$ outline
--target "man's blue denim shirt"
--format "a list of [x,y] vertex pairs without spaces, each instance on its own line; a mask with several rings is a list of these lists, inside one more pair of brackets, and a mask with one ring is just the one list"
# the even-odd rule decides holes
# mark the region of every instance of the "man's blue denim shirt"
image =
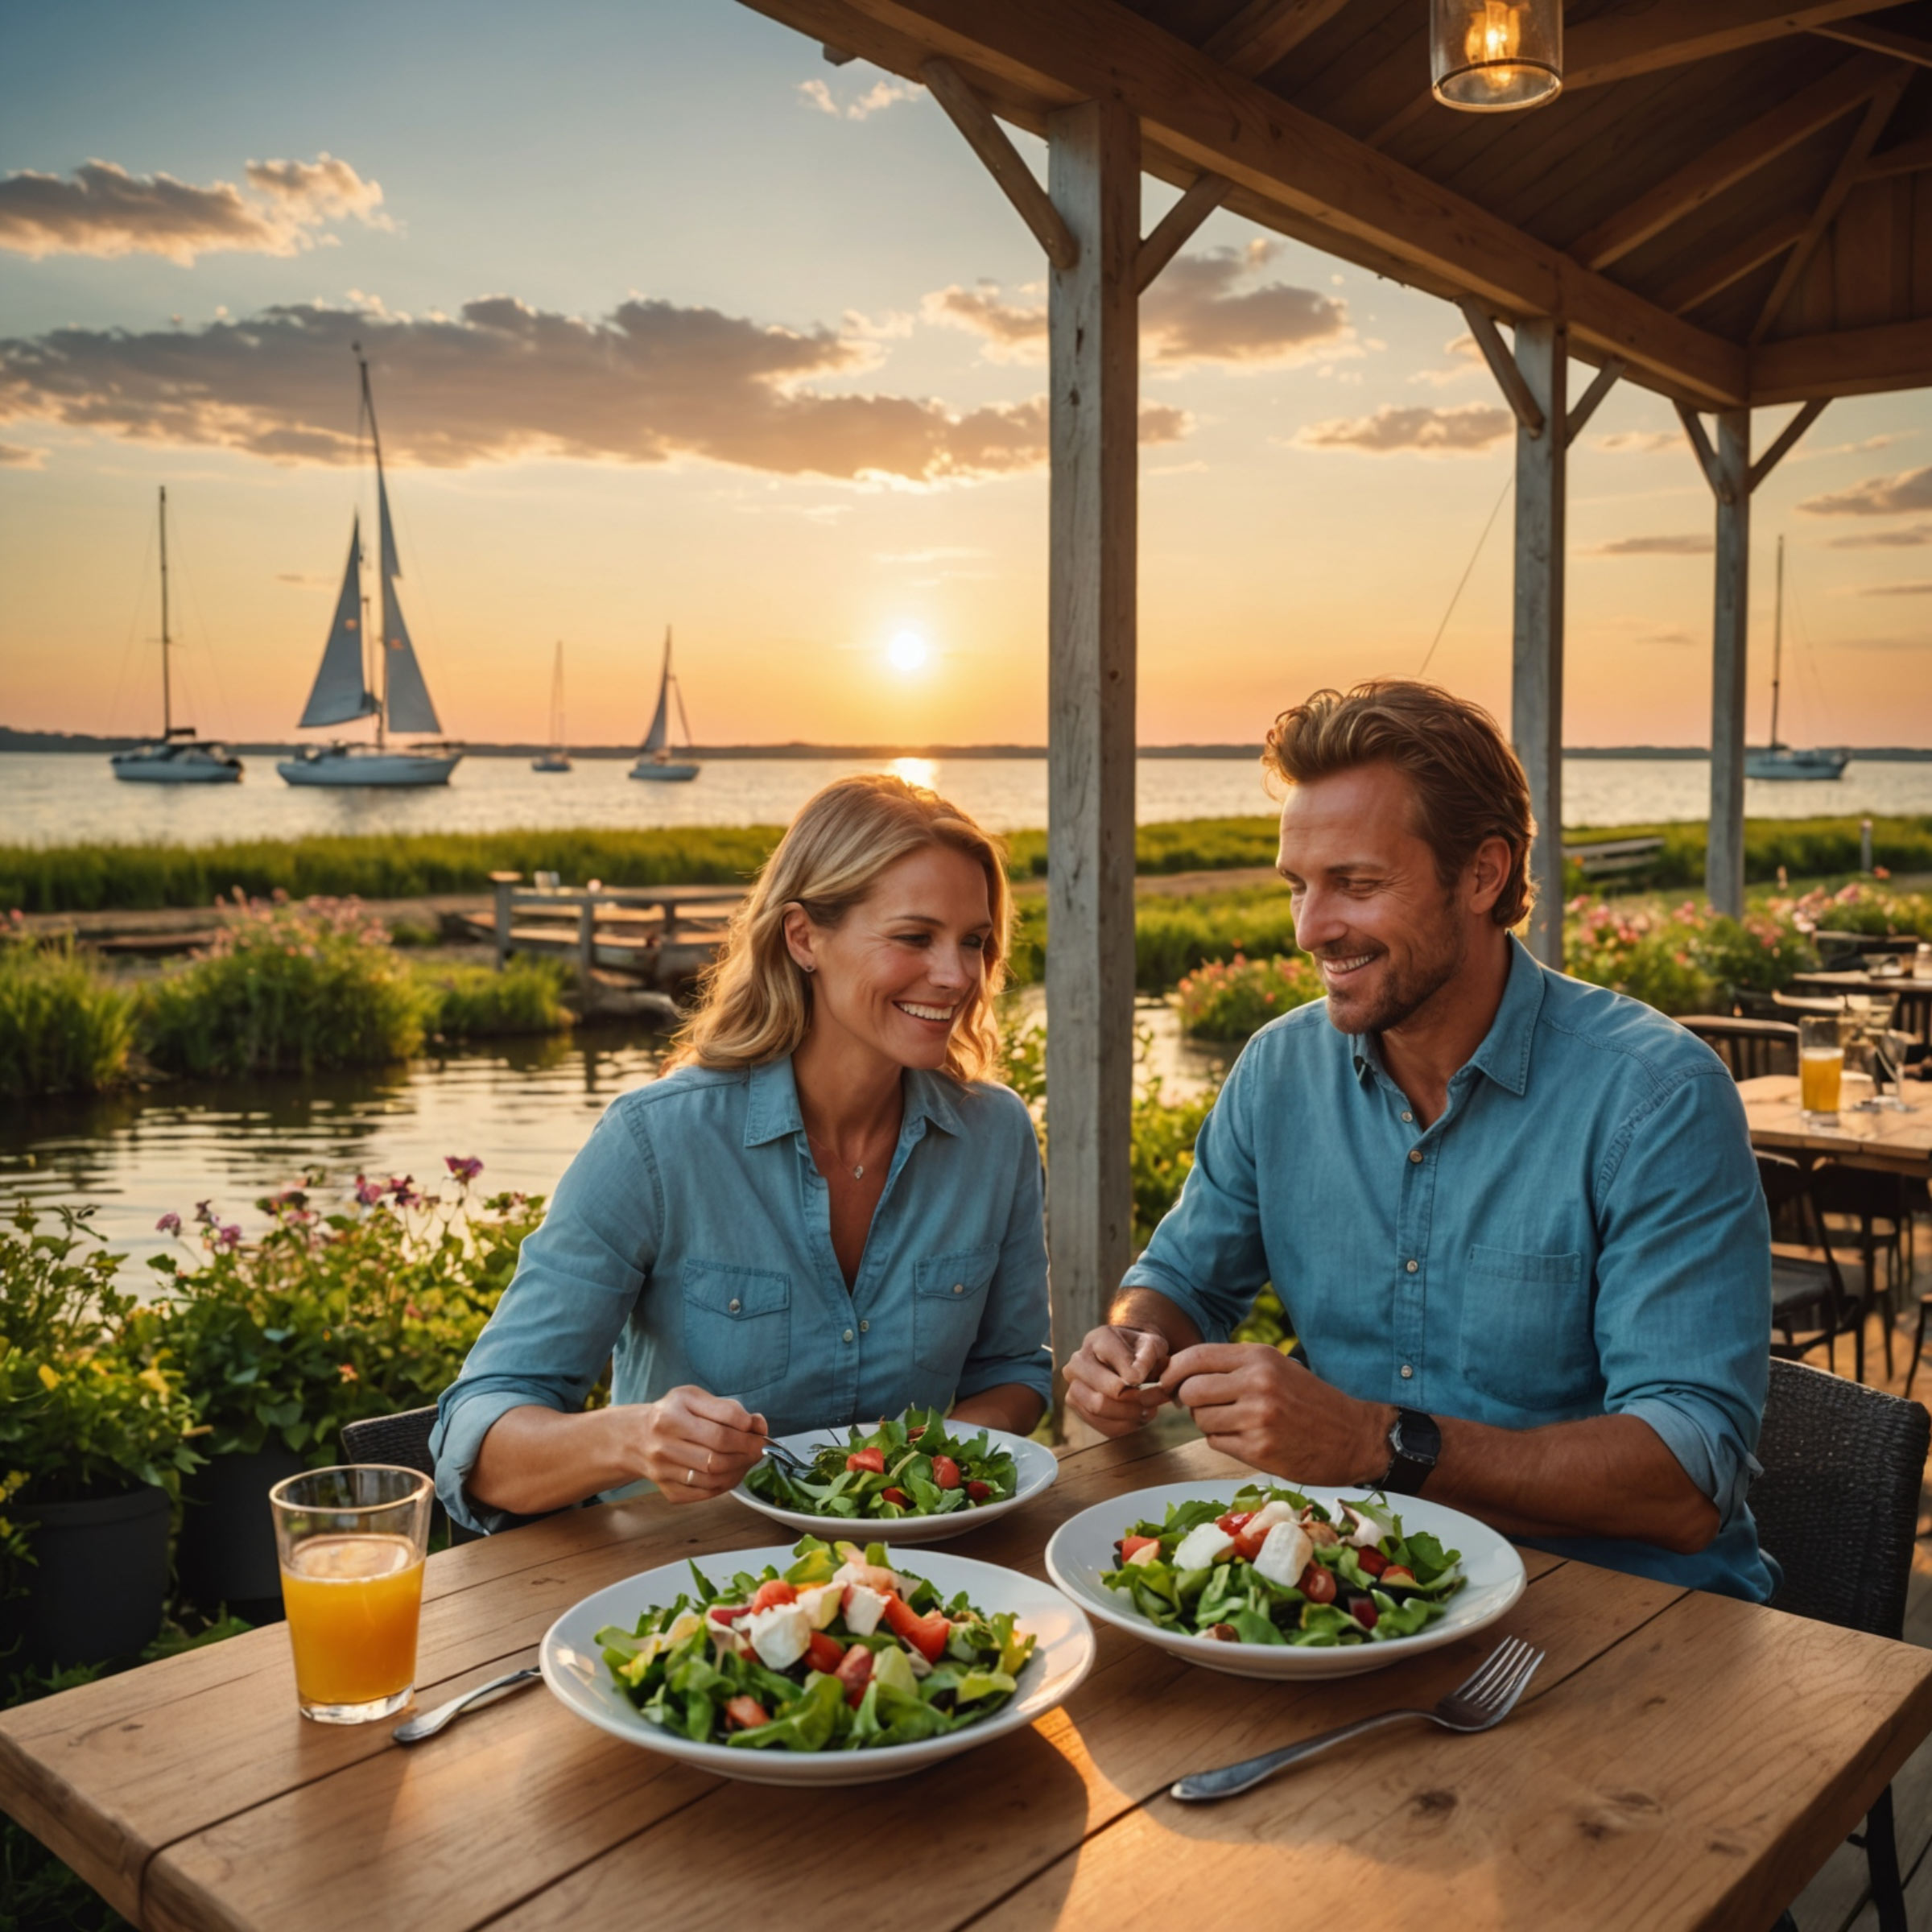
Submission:
[[1265,1282],[1273,1282],[1315,1373],[1351,1395],[1517,1430],[1613,1412],[1639,1416],[1655,1430],[1722,1517],[1716,1541],[1694,1556],[1631,1541],[1567,1538],[1535,1546],[1679,1584],[1762,1602],[1777,1585],[1745,1501],[1767,1385],[1770,1320],[1769,1224],[1740,1096],[1720,1061],[1683,1028],[1638,1002],[1546,970],[1514,941],[1505,997],[1482,1046],[1450,1081],[1447,1111],[1425,1131],[1383,1065],[1374,1036],[1340,1034],[1319,1001],[1268,1024],[1243,1051],[1200,1135],[1184,1191],[1125,1280],[1172,1299],[1211,1340],[1224,1340]]
[[561,1179],[541,1228],[525,1241],[512,1282],[440,1404],[432,1441],[441,1499],[456,1519],[477,1528],[509,1520],[465,1496],[464,1486],[488,1429],[509,1409],[531,1403],[574,1410],[613,1360],[613,1400],[641,1403],[685,1383],[738,1399],[780,1433],[873,1419],[1019,1382],[1050,1396],[1049,1311],[1040,1152],[1027,1108],[1009,1089],[914,1070],[904,1075],[904,1121],[855,1283],[848,1291],[830,1241],[829,1192],[811,1156],[789,1056],[743,1073],[684,1067],[614,1102]]

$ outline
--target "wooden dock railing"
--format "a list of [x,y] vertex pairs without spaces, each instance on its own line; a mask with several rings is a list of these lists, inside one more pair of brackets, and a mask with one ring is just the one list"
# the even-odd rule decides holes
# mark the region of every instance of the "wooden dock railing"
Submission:
[[521,873],[499,872],[490,874],[495,898],[492,934],[498,969],[515,952],[573,960],[582,979],[600,968],[625,973],[655,985],[691,977],[708,963],[725,934],[730,914],[745,894],[734,886],[676,885],[634,888],[572,888],[525,886]]

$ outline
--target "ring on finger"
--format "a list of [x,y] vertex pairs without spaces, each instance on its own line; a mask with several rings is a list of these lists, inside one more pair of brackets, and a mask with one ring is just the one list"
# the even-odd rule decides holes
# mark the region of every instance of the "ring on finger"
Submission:
[[706,1473],[709,1474],[712,1469],[715,1455],[715,1449],[707,1449]]
[[694,1468],[687,1468],[684,1480],[687,1488],[696,1488],[696,1472]]

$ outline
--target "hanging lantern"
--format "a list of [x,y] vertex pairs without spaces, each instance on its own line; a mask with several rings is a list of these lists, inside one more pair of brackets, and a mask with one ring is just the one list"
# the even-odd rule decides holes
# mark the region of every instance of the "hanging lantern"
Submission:
[[1537,106],[1555,98],[1562,86],[1562,0],[1431,0],[1432,88],[1436,98],[1449,107],[1474,112],[1508,111]]

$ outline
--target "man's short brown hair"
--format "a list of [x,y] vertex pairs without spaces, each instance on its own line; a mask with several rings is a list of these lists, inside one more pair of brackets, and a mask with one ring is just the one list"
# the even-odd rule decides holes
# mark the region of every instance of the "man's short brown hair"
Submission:
[[1414,680],[1385,679],[1362,683],[1346,693],[1324,688],[1277,717],[1265,739],[1262,763],[1285,786],[1303,784],[1373,763],[1387,763],[1409,778],[1417,800],[1416,832],[1431,847],[1441,884],[1452,886],[1485,840],[1500,837],[1511,850],[1510,871],[1489,916],[1501,927],[1513,927],[1526,915],[1535,896],[1528,874],[1529,852],[1536,831],[1524,770],[1492,717],[1480,706],[1434,686]]

